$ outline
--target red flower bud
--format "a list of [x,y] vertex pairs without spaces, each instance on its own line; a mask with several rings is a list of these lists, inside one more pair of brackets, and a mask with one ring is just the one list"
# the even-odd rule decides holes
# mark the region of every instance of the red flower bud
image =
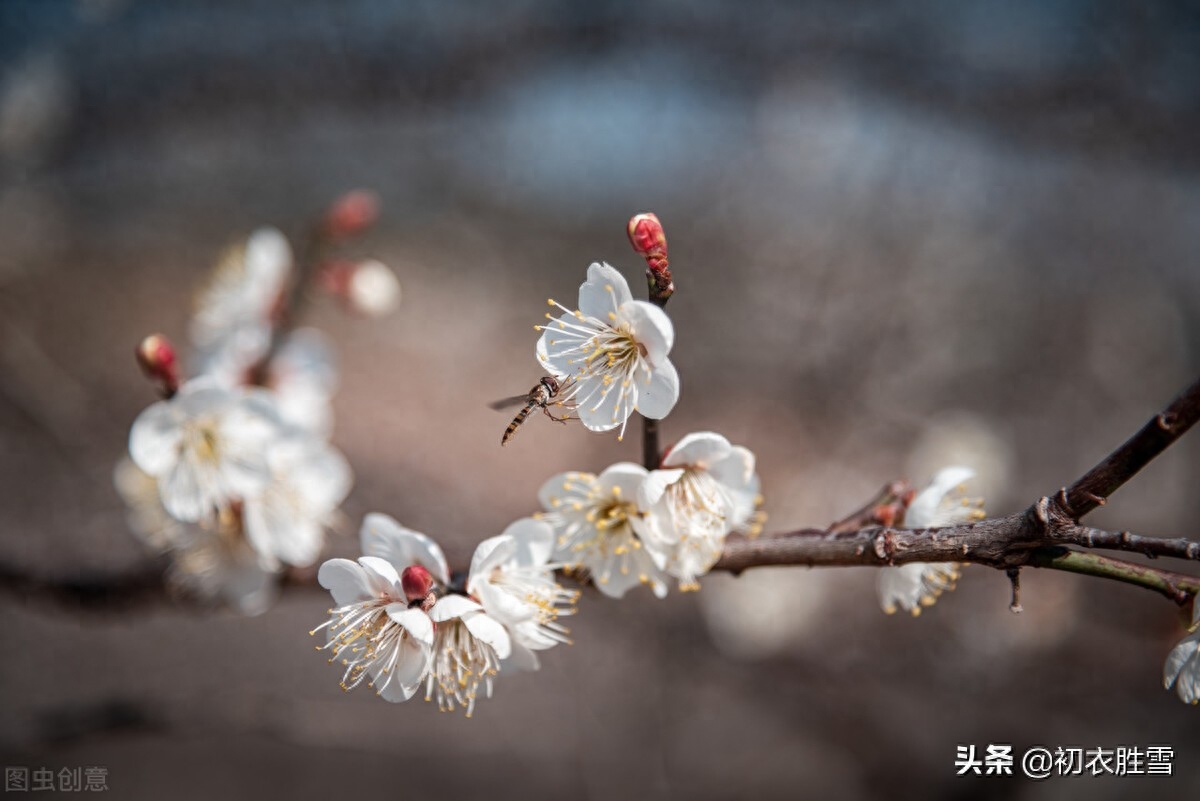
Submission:
[[661,223],[654,213],[642,213],[634,216],[629,222],[627,231],[631,243],[635,251],[644,257],[650,265],[651,269],[656,269],[659,262],[665,262],[667,258],[667,242],[664,230]]
[[379,206],[378,198],[373,192],[359,189],[348,192],[337,199],[327,211],[323,223],[326,234],[335,239],[343,239],[358,235],[374,224],[378,216]]
[[138,364],[146,376],[160,383],[165,394],[169,397],[177,391],[180,382],[176,354],[172,345],[166,337],[160,334],[154,334],[143,339],[137,347],[135,353]]
[[424,600],[432,591],[434,584],[434,579],[427,569],[419,565],[413,565],[404,569],[401,576],[401,581],[407,600],[411,602]]

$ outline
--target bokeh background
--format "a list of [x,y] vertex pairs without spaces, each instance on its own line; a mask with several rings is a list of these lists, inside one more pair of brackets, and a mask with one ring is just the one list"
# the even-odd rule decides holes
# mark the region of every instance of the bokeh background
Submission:
[[[400,313],[382,322],[357,320],[318,300],[306,317],[338,339],[343,371],[334,438],[358,476],[333,553],[354,556],[360,516],[378,509],[438,538],[461,565],[478,541],[534,509],[536,488],[550,473],[638,458],[637,443],[533,421],[503,452],[496,444],[506,420],[485,406],[536,381],[533,329],[548,295],[570,301],[589,261],[607,259],[639,286],[641,267],[623,233],[630,214],[653,209],[666,224],[679,291],[670,303],[684,393],[665,434],[715,428],[757,452],[773,529],[828,523],[898,476],[921,482],[946,462],[975,464],[990,512],[1008,513],[1074,479],[1200,372],[1200,17],[1189,4],[1102,2],[534,2],[3,0],[0,9],[0,558],[36,574],[67,576],[125,569],[143,560],[109,478],[134,415],[154,398],[129,355],[150,330],[183,339],[193,291],[226,243],[263,223],[296,232],[342,190],[365,185],[381,194],[384,216],[364,247],[397,270],[405,290]],[[107,765],[113,798],[307,798],[376,793],[414,798],[1056,798],[1195,797],[1200,789],[1200,714],[1161,689],[1162,659],[1184,630],[1176,610],[1147,591],[1058,573],[1024,572],[1024,615],[1011,615],[1004,575],[968,567],[958,590],[917,619],[880,613],[871,570],[774,569],[711,578],[699,594],[584,599],[573,646],[547,653],[541,673],[505,678],[470,722],[417,703],[393,707],[362,691],[346,695],[307,634],[327,606],[320,592],[292,591],[260,618],[154,606],[111,616],[68,613],[14,597],[1,598],[0,755],[7,766]],[[1176,776],[1096,779],[955,778],[956,745],[1174,746]],[[1196,535],[1200,436],[1167,453],[1093,516],[1096,524],[1161,535]]]

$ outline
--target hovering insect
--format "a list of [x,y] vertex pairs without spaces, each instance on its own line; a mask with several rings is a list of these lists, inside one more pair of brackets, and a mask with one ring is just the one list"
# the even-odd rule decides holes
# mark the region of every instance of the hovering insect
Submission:
[[[527,393],[514,396],[491,403],[490,407],[499,411],[523,402],[523,406],[518,412],[502,436],[501,445],[505,445],[534,410],[540,408],[546,416],[555,421],[565,424],[575,407],[570,402],[570,396],[558,399],[573,383],[571,379],[561,380],[553,376],[545,376]],[[557,417],[551,410],[551,406],[565,408],[566,414]]]

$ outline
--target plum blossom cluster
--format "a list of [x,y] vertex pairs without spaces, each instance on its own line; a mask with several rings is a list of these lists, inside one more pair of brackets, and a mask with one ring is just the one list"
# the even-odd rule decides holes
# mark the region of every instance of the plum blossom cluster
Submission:
[[698,579],[718,561],[727,535],[735,531],[756,536],[765,518],[757,509],[762,501],[753,453],[742,447],[731,445],[725,437],[710,431],[688,434],[670,449],[660,468],[649,471],[637,464],[623,462],[611,466],[598,475],[571,471],[553,477],[539,490],[540,518],[551,525],[556,535],[556,559],[587,575],[602,593],[617,599],[637,585],[648,585],[657,597],[665,597],[670,579],[676,580],[681,590],[699,589]]
[[[287,239],[276,229],[262,228],[225,252],[199,296],[189,328],[194,374],[183,379],[174,348],[162,335],[149,336],[139,347],[138,359],[146,373],[159,384],[165,397],[144,410],[131,425],[128,453],[115,468],[114,484],[128,506],[131,527],[151,549],[169,554],[172,585],[185,592],[222,603],[249,615],[264,611],[273,599],[277,575],[287,567],[311,567],[320,557],[327,528],[334,524],[338,507],[351,489],[353,475],[345,458],[329,441],[333,419],[331,402],[339,382],[331,345],[321,331],[285,326],[290,298],[303,289],[308,272],[297,262]],[[312,241],[324,248],[361,230],[370,220],[369,197],[352,192],[332,208]],[[383,266],[372,263],[365,269],[376,273]]]
[[361,531],[362,556],[358,560],[330,559],[321,566],[317,580],[331,593],[334,604],[328,620],[311,633],[325,632],[327,642],[317,648],[330,653],[329,661],[343,668],[341,686],[347,691],[365,683],[390,702],[404,702],[424,689],[426,701],[435,699],[442,710],[464,709],[469,717],[481,692],[490,698],[494,679],[502,666],[535,671],[539,666],[538,652],[568,641],[568,631],[557,619],[573,613],[578,593],[559,586],[552,560],[554,534],[547,523],[525,517],[477,546],[465,582],[454,583],[442,550],[431,538],[403,527],[385,514],[367,515]]

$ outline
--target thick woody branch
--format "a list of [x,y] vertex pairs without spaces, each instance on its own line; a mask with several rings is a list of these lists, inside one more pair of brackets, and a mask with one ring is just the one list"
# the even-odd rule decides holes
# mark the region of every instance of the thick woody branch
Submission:
[[[827,530],[805,529],[754,540],[732,536],[715,568],[734,572],[765,565],[876,566],[920,562],[955,562],[980,564],[1007,571],[1024,566],[1063,570],[1117,580],[1155,590],[1180,603],[1200,592],[1200,578],[1062,547],[1066,544],[1200,561],[1200,543],[1182,539],[1160,539],[1082,526],[1077,522],[1187,431],[1200,417],[1200,381],[1196,382],[1109,456],[1052,499],[1045,496],[1020,514],[938,529],[906,530],[877,526],[848,530],[840,523]],[[850,519],[866,521],[860,515]]]

